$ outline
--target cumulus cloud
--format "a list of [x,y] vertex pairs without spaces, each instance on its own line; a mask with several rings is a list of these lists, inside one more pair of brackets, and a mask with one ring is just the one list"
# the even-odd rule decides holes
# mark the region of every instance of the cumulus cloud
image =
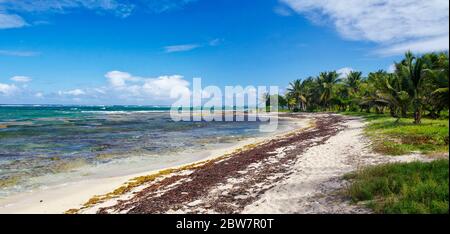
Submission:
[[105,76],[110,84],[112,86],[116,88],[124,87],[126,83],[126,81],[136,81],[140,79],[136,77],[134,77],[129,73],[118,71],[111,71],[107,73],[106,72]]
[[24,83],[30,82],[32,79],[30,77],[26,76],[14,76],[9,79],[15,82]]
[[327,22],[331,23],[342,37],[352,40],[363,40],[377,43],[381,47],[375,52],[378,54],[391,55],[404,53],[407,49],[416,52],[423,52],[448,50],[449,32],[449,2],[446,0],[430,0],[426,1],[418,0],[307,0],[279,0],[283,3],[290,7],[297,12],[305,16],[314,22]]
[[18,91],[18,89],[14,84],[10,85],[8,84],[0,83],[0,95],[8,96],[13,94]]
[[345,68],[338,69],[337,72],[338,73],[340,78],[346,78],[353,70],[354,72],[354,69],[349,67],[343,67]]
[[142,89],[143,93],[154,97],[161,98],[171,98],[170,95],[173,89],[177,89],[184,88],[189,86],[189,82],[185,80],[184,80],[183,76],[177,75],[174,75],[170,76],[161,76],[156,78],[146,79],[143,84]]
[[173,89],[184,88],[190,85],[188,81],[184,80],[184,77],[180,75],[162,76],[154,78],[147,78],[135,76],[131,75],[130,73],[118,71],[112,71],[105,74],[105,77],[108,79],[109,87],[114,92],[115,90],[120,97],[128,98],[132,97],[137,98],[144,98],[160,100],[161,99],[171,99],[170,94]]
[[81,88],[70,90],[57,92],[58,97],[63,98],[68,98],[73,101],[76,97],[80,103],[84,100],[90,101],[94,100],[105,100],[109,103],[114,102],[119,103],[126,102],[133,103],[157,101],[158,103],[162,103],[170,101],[178,97],[172,96],[173,91],[188,90],[190,83],[180,75],[167,75],[155,77],[145,77],[135,76],[127,72],[119,71],[110,71],[105,74],[106,81],[106,85],[99,87]]

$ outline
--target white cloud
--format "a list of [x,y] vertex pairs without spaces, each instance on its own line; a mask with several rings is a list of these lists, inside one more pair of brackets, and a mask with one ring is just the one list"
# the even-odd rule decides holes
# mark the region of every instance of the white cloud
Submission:
[[212,47],[219,46],[223,41],[223,39],[217,38],[216,38],[207,42],[195,44],[187,44],[173,45],[164,47],[165,52],[168,53],[182,52],[189,51],[203,47]]
[[125,98],[137,98],[158,99],[156,100],[165,99],[170,99],[170,94],[172,89],[176,89],[182,87],[188,87],[190,82],[184,80],[183,76],[177,75],[165,76],[161,76],[154,78],[147,78],[134,76],[129,73],[125,72],[117,71],[112,71],[105,74],[111,89],[120,97]]
[[430,0],[426,1],[418,0],[307,0],[279,0],[297,12],[304,15],[308,18],[315,22],[331,22],[339,33],[346,39],[371,41],[379,44],[378,54],[390,55],[403,53],[407,50],[411,50],[415,52],[424,52],[442,50],[448,50],[449,26],[449,2],[446,0]]
[[168,46],[164,47],[166,53],[182,52],[189,51],[193,50],[200,47],[200,45],[196,44],[185,44],[183,45],[178,45]]
[[42,0],[38,1],[34,0],[23,0],[19,1],[15,0],[4,0],[0,2],[0,10],[6,11],[21,12],[37,12],[64,13],[68,10],[76,8],[85,8],[91,10],[101,10],[110,11],[120,16],[128,16],[134,8],[134,4],[129,4],[125,1],[117,0]]
[[99,11],[109,12],[117,16],[124,18],[129,16],[133,12],[135,8],[147,9],[156,13],[160,13],[175,9],[181,8],[185,5],[197,0],[142,0],[138,1],[120,0],[38,0],[0,0],[0,29],[13,28],[19,28],[28,25],[26,21],[22,17],[23,14],[30,13],[57,13],[61,14],[66,13],[73,9],[82,8],[95,11]]
[[394,73],[396,70],[396,65],[394,64],[392,64],[388,67],[387,72],[390,73]]
[[108,80],[111,86],[118,88],[119,87],[124,87],[127,80],[128,81],[135,81],[139,80],[138,78],[134,77],[130,74],[125,72],[117,71],[111,71],[107,73],[106,72],[105,76]]
[[0,55],[12,56],[25,57],[30,57],[39,55],[40,53],[32,51],[26,51],[8,50],[0,50]]
[[59,91],[58,94],[61,95],[77,96],[85,95],[86,93],[86,92],[80,89],[73,89],[75,90],[63,91]]
[[147,79],[146,79],[142,88],[143,93],[148,95],[151,96],[159,98],[170,98],[170,96],[172,89],[177,89],[187,87],[189,86],[189,82],[183,79],[183,76],[177,75],[174,75],[170,76],[161,76],[157,78]]
[[[13,14],[8,14],[0,12],[0,29],[19,28],[27,25],[27,24],[23,19],[23,18],[17,15]],[[1,1],[0,3],[1,5]]]
[[[180,75],[166,75],[155,77],[145,77],[135,76],[127,72],[119,71],[110,71],[105,74],[105,85],[96,87],[75,88],[66,90],[62,90],[55,92],[45,93],[27,88],[25,83],[21,86],[15,86],[18,84],[6,84],[0,83],[0,96],[11,98],[11,102],[24,98],[23,100],[36,100],[57,103],[71,103],[75,102],[91,104],[94,103],[107,103],[114,104],[125,103],[129,104],[170,103],[179,97],[172,96],[175,90],[184,95],[190,95],[189,87],[191,83],[186,80]],[[26,83],[26,77],[22,76],[15,76],[10,79],[19,82]]]
[[343,68],[342,68],[338,70],[337,69],[337,73],[338,73],[340,78],[346,78],[350,73],[350,72],[354,71],[354,69],[349,67],[345,67]]
[[419,53],[434,52],[445,51],[449,49],[449,35],[445,36],[441,36],[434,38],[429,38],[417,40],[409,41],[401,43],[394,44],[378,50],[374,53],[384,56],[403,54],[406,51],[410,50]]
[[9,79],[15,82],[24,83],[30,82],[32,79],[30,77],[24,76],[14,76]]
[[18,89],[13,83],[12,85],[0,83],[0,93],[1,95],[5,95],[8,96],[13,94],[18,91]]

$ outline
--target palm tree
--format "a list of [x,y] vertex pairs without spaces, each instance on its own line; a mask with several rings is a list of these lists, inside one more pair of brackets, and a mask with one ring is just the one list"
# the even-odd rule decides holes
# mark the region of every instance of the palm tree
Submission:
[[364,90],[364,93],[361,99],[361,104],[366,108],[367,112],[370,112],[370,108],[374,107],[377,113],[383,113],[386,106],[390,106],[392,107],[391,103],[386,99],[388,99],[383,92],[386,88],[386,84],[387,80],[386,72],[382,70],[376,71],[378,72],[369,73],[366,86]]
[[424,107],[430,112],[429,117],[436,118],[440,116],[440,112],[446,107],[448,108],[449,104],[449,65],[448,54],[444,53],[439,54],[427,54],[423,56],[428,68],[430,68],[429,76],[425,85],[427,92],[431,92],[431,95],[425,95],[425,101],[428,105]]
[[402,74],[409,78],[411,84],[413,100],[414,110],[414,124],[421,124],[422,106],[421,96],[422,94],[422,84],[427,74],[430,70],[426,69],[422,58],[418,58],[414,56],[410,51],[405,54],[405,60],[402,62],[402,66],[399,66],[401,74]]
[[306,98],[306,94],[302,81],[298,79],[293,82],[290,83],[290,87],[288,89],[290,96],[294,98],[296,102],[298,109],[304,111],[306,110],[306,105],[307,101]]
[[[385,74],[386,77],[384,87],[380,91],[379,95],[381,99],[385,101],[389,104],[391,111],[391,116],[400,118],[401,117],[406,117],[407,113],[406,114],[410,98],[409,93],[405,91],[404,87],[402,85],[402,79],[395,74]],[[400,115],[397,115],[396,109],[400,109]]]
[[339,74],[335,71],[331,71],[333,72],[322,72],[319,76],[318,80],[321,88],[321,92],[320,101],[325,107],[329,107],[329,102],[332,97],[333,93],[333,88],[335,84],[339,82]]
[[348,74],[348,75],[345,81],[345,83],[348,88],[350,92],[350,94],[354,94],[357,92],[358,92],[359,85],[362,79],[362,72],[352,71]]

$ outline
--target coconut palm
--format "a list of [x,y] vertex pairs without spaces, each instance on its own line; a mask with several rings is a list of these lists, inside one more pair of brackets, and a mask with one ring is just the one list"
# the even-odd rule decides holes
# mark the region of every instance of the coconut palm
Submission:
[[425,78],[427,74],[430,70],[426,69],[423,59],[415,57],[410,51],[405,54],[405,60],[401,63],[402,65],[398,67],[400,69],[400,73],[404,76],[409,78],[411,85],[413,101],[414,109],[414,124],[421,124],[422,110],[422,103],[421,99],[422,95],[422,85]]
[[325,107],[329,107],[329,102],[332,97],[333,93],[333,89],[334,85],[338,83],[340,79],[339,78],[339,74],[335,71],[331,71],[333,72],[323,72],[319,75],[318,80],[318,81],[320,85],[321,92],[320,100],[321,104],[325,106]]
[[350,94],[354,94],[358,92],[359,85],[362,79],[362,72],[352,71],[348,74],[348,75],[345,80],[345,83],[349,90]]
[[306,110],[307,99],[306,98],[306,93],[302,81],[298,79],[293,82],[290,83],[290,87],[288,89],[289,94],[290,92],[290,96],[294,98],[298,109],[304,111]]

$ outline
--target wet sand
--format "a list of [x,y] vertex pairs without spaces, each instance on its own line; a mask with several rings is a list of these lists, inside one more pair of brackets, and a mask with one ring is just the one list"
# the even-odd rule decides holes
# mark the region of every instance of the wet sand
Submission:
[[218,213],[224,214],[233,213],[371,213],[368,209],[350,203],[341,190],[349,183],[342,178],[344,174],[366,166],[392,162],[428,161],[433,159],[418,154],[390,157],[374,153],[371,149],[370,142],[363,134],[364,122],[361,118],[344,116],[333,114],[294,114],[284,116],[298,119],[299,123],[298,128],[288,133],[279,134],[263,139],[244,142],[231,149],[217,151],[209,157],[203,160],[168,169],[100,181],[91,181],[60,193],[54,191],[47,196],[42,204],[35,202],[42,197],[28,197],[29,204],[20,203],[21,207],[0,207],[0,212],[37,213],[93,213],[110,214],[125,213],[129,214]]
[[[110,192],[128,182],[134,178],[156,174],[168,167],[174,168],[187,166],[193,163],[199,163],[214,159],[225,155],[229,155],[244,148],[251,146],[255,146],[278,137],[303,128],[309,125],[309,118],[295,119],[288,129],[263,137],[250,138],[242,141],[230,144],[211,150],[199,152],[194,156],[186,157],[186,160],[173,162],[165,166],[155,166],[153,170],[147,170],[142,172],[123,175],[114,176],[114,173],[106,178],[93,178],[66,184],[59,185],[11,196],[6,198],[0,199],[0,213],[63,213],[70,209],[82,207],[84,203],[93,197]],[[290,118],[288,115],[280,118]]]
[[103,201],[86,206],[80,210],[71,210],[77,213],[98,213],[107,214],[126,213],[131,214],[216,213],[224,214],[233,213],[371,213],[366,208],[350,204],[349,199],[339,192],[348,183],[341,178],[344,174],[364,166],[397,161],[407,162],[417,160],[430,160],[422,155],[408,155],[396,157],[388,157],[373,153],[370,148],[370,142],[363,135],[363,119],[330,114],[298,114],[297,118],[314,118],[314,126],[235,153],[225,158],[218,158],[196,166],[174,171],[137,185],[126,191]]
[[321,144],[339,131],[338,125],[343,117],[335,115],[320,115],[298,114],[296,118],[314,118],[314,126],[269,141],[260,145],[233,154],[225,158],[215,159],[197,167],[179,171],[143,184],[126,193],[102,203],[77,211],[84,213],[239,213],[248,205],[257,200],[259,196],[282,180],[287,174],[290,168],[295,162],[298,155],[308,148],[316,144]]

